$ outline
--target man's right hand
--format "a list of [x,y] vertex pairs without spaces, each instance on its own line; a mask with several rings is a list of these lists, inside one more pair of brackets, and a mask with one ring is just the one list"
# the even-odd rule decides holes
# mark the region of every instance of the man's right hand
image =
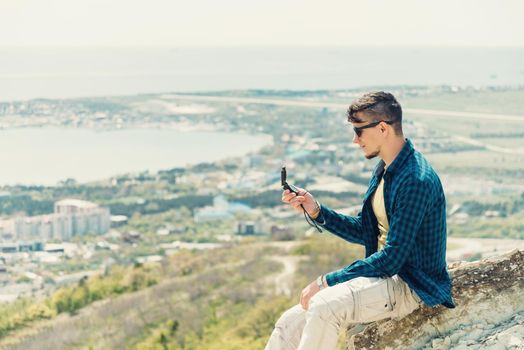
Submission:
[[287,190],[283,191],[282,196],[282,201],[289,204],[297,211],[301,213],[304,211],[301,206],[302,204],[304,208],[314,220],[318,215],[318,207],[316,202],[313,196],[309,192],[304,189],[297,187],[298,191],[298,195]]

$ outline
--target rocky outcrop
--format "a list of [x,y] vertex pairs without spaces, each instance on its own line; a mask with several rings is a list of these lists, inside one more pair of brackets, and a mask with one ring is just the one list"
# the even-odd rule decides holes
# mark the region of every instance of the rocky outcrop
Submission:
[[457,306],[454,310],[441,306],[434,308],[423,306],[401,320],[386,320],[358,326],[348,332],[347,344],[348,349],[389,349],[393,350],[410,349],[524,349],[524,251],[515,250],[503,255],[471,263],[457,262],[448,266],[453,280],[453,297]]

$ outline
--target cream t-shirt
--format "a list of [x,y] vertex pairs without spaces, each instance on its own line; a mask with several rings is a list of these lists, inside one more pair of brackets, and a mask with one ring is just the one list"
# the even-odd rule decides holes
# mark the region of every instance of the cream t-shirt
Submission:
[[372,207],[378,222],[379,233],[378,240],[378,250],[380,250],[384,247],[389,229],[389,224],[386,212],[384,198],[384,176],[383,176],[372,198]]

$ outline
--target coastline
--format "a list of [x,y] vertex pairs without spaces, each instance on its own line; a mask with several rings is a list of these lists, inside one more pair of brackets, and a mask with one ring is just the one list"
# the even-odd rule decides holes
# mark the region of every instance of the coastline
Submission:
[[177,167],[185,167],[204,162],[214,162],[233,157],[243,157],[273,143],[272,135],[262,133],[252,134],[241,132],[221,131],[209,124],[194,124],[182,122],[174,125],[159,126],[146,128],[131,128],[104,130],[71,128],[41,127],[32,127],[0,130],[0,147],[12,150],[0,154],[0,161],[3,165],[3,170],[0,174],[0,186],[35,185],[53,186],[67,179],[74,179],[78,183],[87,183],[103,181],[119,176],[147,172],[152,173]]

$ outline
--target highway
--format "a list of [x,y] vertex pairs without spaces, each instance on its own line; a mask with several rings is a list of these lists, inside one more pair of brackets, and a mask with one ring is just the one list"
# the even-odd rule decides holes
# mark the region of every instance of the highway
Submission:
[[[255,98],[239,97],[209,96],[195,95],[169,94],[162,97],[176,100],[178,99],[182,100],[208,102],[252,104],[261,104],[283,106],[318,108],[328,108],[346,110],[350,104],[337,103],[318,101],[309,101],[276,99]],[[477,120],[489,120],[501,122],[524,123],[524,116],[468,112],[404,108],[403,112],[424,116],[437,116],[451,119],[462,118],[469,118]],[[487,150],[498,153],[516,155],[520,156],[524,155],[524,149],[507,148],[489,144],[470,138],[458,135],[454,135],[457,141],[477,146],[485,147]]]
[[[163,97],[165,98],[187,100],[191,101],[214,102],[234,103],[253,104],[262,104],[284,106],[306,107],[315,108],[329,108],[345,110],[349,107],[349,103],[337,103],[318,101],[307,101],[295,100],[275,99],[236,97],[212,96],[193,95],[169,94]],[[463,118],[469,118],[474,119],[516,122],[524,123],[524,116],[499,114],[478,113],[472,112],[448,111],[441,110],[419,109],[403,108],[404,113],[411,113],[424,116],[440,116],[454,119],[458,117]]]

